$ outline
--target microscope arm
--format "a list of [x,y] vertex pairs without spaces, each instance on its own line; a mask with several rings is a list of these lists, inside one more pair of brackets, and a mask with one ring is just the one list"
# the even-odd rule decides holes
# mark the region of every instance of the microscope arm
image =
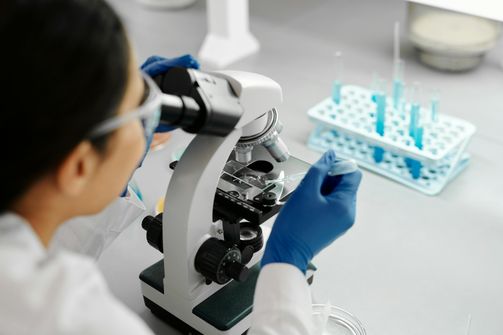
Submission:
[[[173,68],[165,74],[154,79],[164,94],[160,122],[181,127],[185,131],[197,134],[177,164],[168,187],[165,199],[165,208],[176,208],[163,213],[162,221],[144,222],[149,236],[149,243],[164,253],[164,282],[166,291],[181,297],[199,300],[209,296],[232,279],[239,281],[246,278],[248,271],[246,264],[254,265],[259,260],[260,250],[245,247],[241,249],[235,239],[226,238],[225,221],[223,239],[211,233],[215,211],[215,200],[221,175],[230,155],[240,143],[248,147],[263,146],[271,153],[272,143],[278,142],[279,124],[275,107],[281,104],[282,98],[281,87],[271,79],[257,74],[242,72],[219,72],[210,74],[191,69]],[[288,154],[285,148],[286,155],[282,153],[273,156],[276,161],[283,161]],[[214,284],[208,286],[201,282],[201,277]],[[234,228],[239,228],[238,222],[226,222]],[[253,206],[243,203],[248,211],[253,211]]]

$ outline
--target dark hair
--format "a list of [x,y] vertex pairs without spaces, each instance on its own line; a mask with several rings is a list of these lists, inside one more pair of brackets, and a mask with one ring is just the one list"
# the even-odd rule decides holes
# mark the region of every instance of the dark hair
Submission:
[[[97,124],[115,114],[124,94],[128,79],[129,45],[123,25],[114,10],[102,0],[1,0],[0,5],[0,41],[1,45],[0,60],[1,67],[0,76],[2,82],[0,94],[0,137],[2,162],[0,175],[3,180],[0,192],[0,213],[8,209],[38,178],[58,166],[69,153],[83,140]],[[101,150],[105,147],[106,137],[92,141],[94,145]]]

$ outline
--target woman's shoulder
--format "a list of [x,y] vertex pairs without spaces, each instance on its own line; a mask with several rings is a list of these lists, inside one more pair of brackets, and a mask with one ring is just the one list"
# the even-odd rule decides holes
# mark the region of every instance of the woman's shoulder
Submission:
[[49,254],[38,244],[33,232],[16,219],[0,216],[0,297],[0,334],[67,334],[99,334],[114,333],[133,334],[129,329],[139,334],[151,334],[139,319],[117,300],[110,292],[102,275],[94,261],[88,257],[63,250]]

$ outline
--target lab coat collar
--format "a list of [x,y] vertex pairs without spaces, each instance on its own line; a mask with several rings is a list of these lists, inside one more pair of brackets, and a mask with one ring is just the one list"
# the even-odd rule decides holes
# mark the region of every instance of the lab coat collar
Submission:
[[36,233],[28,222],[24,218],[13,212],[5,212],[0,214],[0,249],[8,245],[15,245],[33,253],[43,256],[47,255],[47,250],[41,242]]

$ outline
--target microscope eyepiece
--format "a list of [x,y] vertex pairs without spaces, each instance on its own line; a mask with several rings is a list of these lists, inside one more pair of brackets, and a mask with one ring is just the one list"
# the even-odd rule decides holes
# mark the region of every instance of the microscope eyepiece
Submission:
[[238,98],[228,82],[224,79],[192,69],[174,68],[154,79],[164,94],[161,115],[161,123],[181,127],[187,132],[220,136],[226,136],[232,131],[241,117],[243,110]]
[[165,123],[173,126],[177,126],[181,128],[196,129],[201,122],[200,112],[200,108],[196,101],[192,98],[187,96],[179,96],[167,94],[163,94],[162,98],[161,117],[161,123]]

